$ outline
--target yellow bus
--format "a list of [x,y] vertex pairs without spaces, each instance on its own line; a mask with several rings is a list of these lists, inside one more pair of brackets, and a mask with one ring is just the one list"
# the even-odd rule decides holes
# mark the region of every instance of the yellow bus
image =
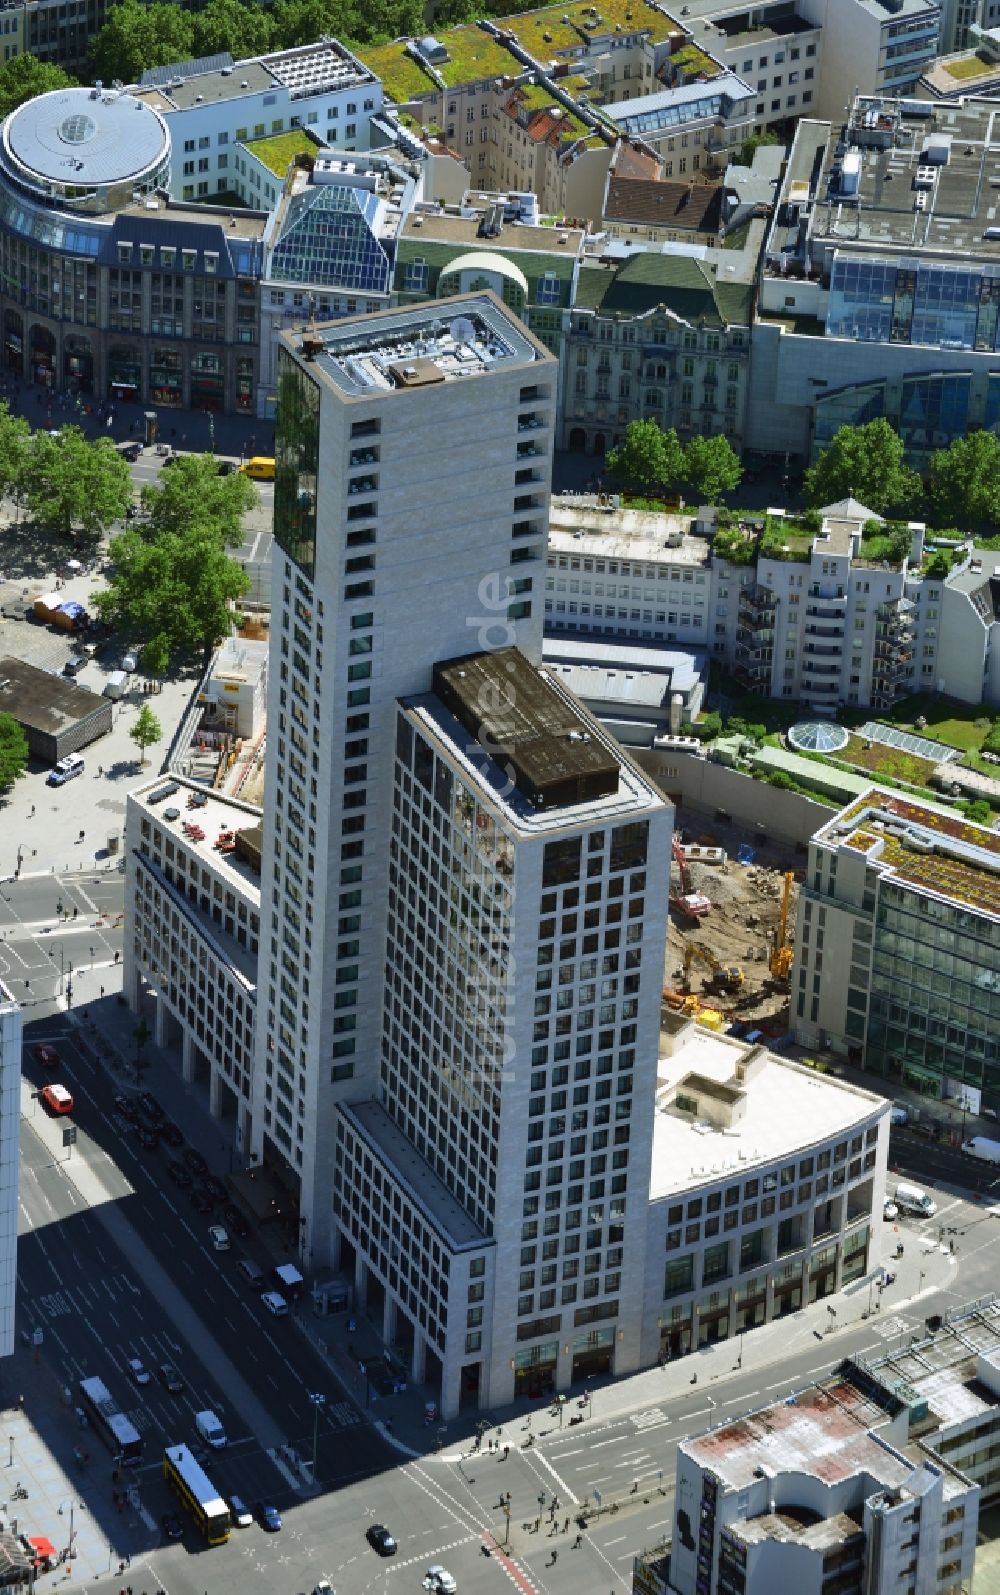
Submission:
[[229,1539],[231,1525],[229,1508],[198,1463],[187,1446],[181,1444],[167,1447],[164,1452],[163,1463],[164,1477],[182,1504],[191,1515],[209,1545],[223,1544]]

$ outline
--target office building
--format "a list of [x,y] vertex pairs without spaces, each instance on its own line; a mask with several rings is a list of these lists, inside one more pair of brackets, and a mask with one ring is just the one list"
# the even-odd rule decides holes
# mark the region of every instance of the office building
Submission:
[[996,1432],[1000,1319],[995,1302],[951,1310],[940,1329],[911,1339],[906,1348],[865,1360],[846,1358],[835,1373],[786,1400],[725,1422],[679,1445],[669,1590],[675,1595],[725,1595],[736,1590],[752,1595],[793,1588],[804,1595],[841,1588],[872,1595],[891,1589],[917,1589],[929,1595],[960,1595],[971,1586],[980,1506],[996,1493],[996,1463],[990,1460],[990,1437]]
[[664,1011],[656,1089],[648,1215],[642,1339],[644,1366],[731,1337],[824,1298],[865,1277],[880,1262],[888,1140],[888,1108],[885,1100],[840,1082],[834,1083],[766,1051],[719,1035],[680,1014]]
[[805,120],[798,125],[765,250],[753,336],[755,399],[744,440],[747,446],[787,452],[804,460],[828,442],[838,427],[884,416],[900,431],[913,465],[924,468],[932,451],[977,426],[991,428],[1000,412],[996,351],[1000,328],[1000,240],[995,235],[991,189],[979,179],[996,159],[995,101],[967,99],[954,106],[923,101],[858,98],[843,127]]
[[981,35],[981,31],[996,28],[1000,22],[1000,0],[941,0],[941,20],[938,43],[939,55],[946,56],[973,48]]
[[997,949],[1000,944],[1000,836],[933,804],[873,787],[818,830],[810,842],[807,875],[798,903],[791,1017],[796,1037],[806,1046],[828,1046],[879,1076],[898,1079],[932,1097],[964,1099],[971,1111],[1000,1110],[1000,1057],[997,1040],[1000,999]]
[[13,1354],[17,1279],[18,1198],[20,1158],[21,1074],[23,1037],[23,1015],[9,988],[0,981],[0,1358]]
[[396,700],[429,689],[434,661],[502,641],[540,658],[544,560],[557,366],[550,355],[493,295],[482,293],[336,322],[296,340],[286,334],[280,355],[272,627],[263,891],[260,1016],[253,1127],[255,1150],[280,1165],[300,1192],[303,1259],[329,1257],[337,1156],[336,1107],[377,1095],[389,872]]

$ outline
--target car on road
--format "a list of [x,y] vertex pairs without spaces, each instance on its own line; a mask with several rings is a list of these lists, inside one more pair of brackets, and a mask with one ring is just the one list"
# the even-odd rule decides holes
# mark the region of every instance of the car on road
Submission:
[[893,1103],[890,1112],[890,1121],[892,1126],[901,1126],[906,1125],[909,1121],[909,1112],[907,1107],[901,1103]]
[[218,464],[218,473],[221,477],[239,473],[239,465],[236,461],[230,460],[221,460]]
[[257,1515],[261,1525],[267,1532],[277,1532],[281,1530],[282,1524],[281,1517],[277,1509],[273,1504],[262,1501],[257,1504]]
[[190,1191],[189,1199],[194,1210],[202,1216],[208,1216],[213,1212],[214,1206],[211,1198],[202,1190],[196,1187]]
[[366,1532],[366,1537],[371,1547],[380,1555],[385,1557],[393,1555],[397,1552],[397,1543],[386,1527],[380,1523],[371,1523]]
[[891,1200],[887,1199],[884,1204],[883,1213],[884,1222],[894,1222],[899,1216],[899,1210],[895,1203]]
[[156,1129],[147,1125],[141,1124],[135,1127],[136,1136],[143,1148],[150,1151],[156,1150],[159,1144],[159,1136]]
[[437,1595],[456,1595],[457,1583],[454,1577],[446,1568],[439,1564],[434,1564],[428,1568],[422,1583],[424,1589],[433,1592]]
[[136,441],[131,441],[118,445],[118,451],[121,456],[128,461],[133,463],[139,459],[143,452],[143,443]]
[[314,1586],[311,1595],[336,1595],[335,1590],[328,1580],[324,1579],[320,1579]]
[[208,1232],[213,1249],[217,1251],[228,1251],[230,1247],[230,1240],[228,1232],[222,1225],[211,1225]]
[[130,1377],[137,1386],[143,1387],[148,1385],[151,1381],[151,1376],[140,1358],[130,1358],[126,1365]]
[[187,1148],[182,1155],[183,1162],[192,1173],[200,1177],[208,1174],[208,1165],[201,1153],[192,1148]]
[[234,1526],[241,1528],[250,1526],[253,1520],[251,1512],[242,1498],[235,1494],[230,1497],[231,1520]]
[[44,1087],[41,1092],[41,1097],[44,1103],[53,1114],[62,1115],[72,1112],[74,1105],[74,1100],[72,1095],[66,1087],[60,1084],[52,1084]]
[[133,1124],[138,1122],[139,1114],[134,1101],[119,1091],[112,1098],[114,1108],[128,1121]]
[[192,1183],[192,1177],[186,1168],[181,1164],[175,1161],[169,1161],[166,1171],[168,1177],[179,1187],[183,1189],[189,1188]]
[[177,1513],[166,1513],[161,1516],[161,1526],[164,1538],[170,1541],[179,1541],[183,1536],[183,1525]]
[[177,1126],[168,1119],[164,1119],[160,1125],[161,1138],[172,1148],[183,1146],[183,1135]]
[[243,1216],[231,1202],[224,1207],[222,1216],[230,1230],[239,1238],[246,1238],[249,1234],[249,1228]]
[[149,1119],[156,1123],[162,1122],[165,1117],[164,1111],[153,1095],[147,1091],[143,1091],[138,1098],[139,1106]]
[[171,453],[164,458],[162,464],[162,468],[166,468],[175,465],[180,457],[180,455],[176,453]]
[[226,1187],[221,1179],[211,1174],[207,1174],[201,1178],[200,1183],[203,1190],[216,1202],[225,1202],[228,1194]]
[[38,1063],[47,1068],[54,1068],[60,1061],[59,1055],[55,1048],[49,1044],[39,1043],[33,1047],[33,1055]]
[[286,1299],[277,1291],[268,1291],[261,1294],[261,1300],[267,1311],[277,1317],[288,1316],[288,1305]]
[[182,1393],[184,1389],[184,1384],[173,1365],[167,1361],[158,1366],[157,1373],[161,1384],[172,1394]]

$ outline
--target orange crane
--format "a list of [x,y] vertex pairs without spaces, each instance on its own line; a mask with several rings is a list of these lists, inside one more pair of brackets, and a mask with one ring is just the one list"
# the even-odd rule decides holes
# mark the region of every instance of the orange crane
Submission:
[[788,940],[788,924],[791,888],[795,872],[785,872],[784,878],[779,927],[774,948],[770,960],[770,973],[775,979],[785,980],[789,978],[794,958],[794,951]]
[[680,882],[680,892],[670,891],[670,905],[680,913],[693,920],[698,920],[708,913],[711,907],[711,901],[707,896],[693,891],[685,855],[676,834],[672,840],[672,854],[677,865]]

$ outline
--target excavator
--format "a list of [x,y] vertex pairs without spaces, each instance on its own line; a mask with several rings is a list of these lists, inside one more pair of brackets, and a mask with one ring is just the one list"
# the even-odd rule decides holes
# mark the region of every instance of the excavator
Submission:
[[680,892],[670,891],[670,906],[688,918],[694,920],[699,919],[709,912],[711,905],[710,899],[703,894],[692,891],[692,885],[686,859],[679,841],[675,834],[672,840],[672,856],[677,865],[680,882]]
[[776,980],[787,980],[790,976],[794,955],[794,951],[788,940],[788,926],[791,888],[794,877],[794,872],[785,872],[779,926],[775,943],[769,962],[770,973]]
[[685,987],[689,988],[691,967],[694,962],[699,961],[707,965],[711,971],[711,983],[728,992],[740,991],[745,983],[745,973],[741,967],[734,965],[724,965],[705,943],[691,940],[686,946],[683,965]]

